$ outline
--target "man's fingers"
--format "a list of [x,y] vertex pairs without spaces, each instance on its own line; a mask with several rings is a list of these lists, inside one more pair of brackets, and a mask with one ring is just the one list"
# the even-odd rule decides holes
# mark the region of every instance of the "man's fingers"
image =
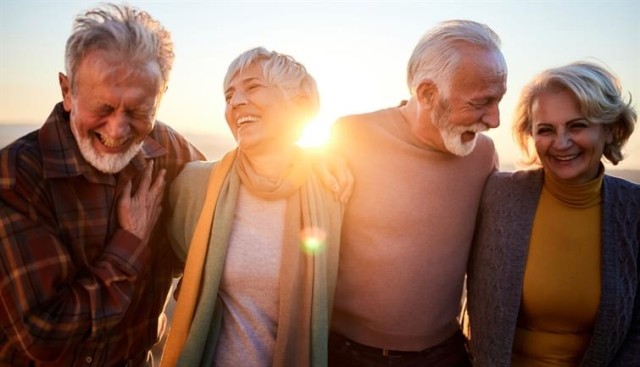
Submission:
[[127,199],[129,199],[131,196],[132,187],[132,183],[130,179],[125,185],[120,195],[120,200]]
[[161,205],[164,194],[164,189],[166,184],[165,175],[167,170],[162,169],[158,174],[153,183],[153,184],[148,193],[153,200],[153,208],[161,209]]
[[146,191],[150,187],[152,179],[152,175],[154,162],[152,159],[147,165],[144,172],[143,177],[137,188],[136,193],[136,194],[140,191]]
[[166,184],[166,169],[159,169],[156,178],[153,177],[153,161],[150,161],[145,168],[139,183],[132,196],[133,186],[132,181],[128,181],[123,188],[120,200],[118,204],[118,219],[120,227],[135,235],[146,243],[149,239],[152,230],[159,219],[162,211],[162,201]]
[[166,169],[161,169],[151,187],[151,191],[155,193],[162,193],[164,189],[166,182],[165,177],[166,173]]

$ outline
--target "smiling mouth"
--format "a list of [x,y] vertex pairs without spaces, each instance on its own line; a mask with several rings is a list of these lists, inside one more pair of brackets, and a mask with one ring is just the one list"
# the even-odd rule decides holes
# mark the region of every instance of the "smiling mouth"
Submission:
[[108,137],[97,132],[94,132],[94,134],[101,143],[104,146],[109,149],[114,149],[112,150],[118,149],[126,145],[131,139],[130,137],[125,137],[118,139],[112,139]]
[[579,154],[572,154],[574,155],[557,156],[553,156],[554,159],[561,162],[567,162],[573,160],[579,156]]
[[254,116],[243,116],[239,118],[236,121],[237,126],[240,126],[246,123],[254,122],[258,121],[258,117]]
[[474,140],[476,136],[476,132],[471,131],[467,131],[461,134],[461,140],[464,142],[468,142]]

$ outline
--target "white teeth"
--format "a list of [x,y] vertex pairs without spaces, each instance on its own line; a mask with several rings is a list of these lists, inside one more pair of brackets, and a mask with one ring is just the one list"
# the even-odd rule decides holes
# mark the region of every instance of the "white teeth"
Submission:
[[112,139],[108,137],[98,133],[95,135],[98,137],[102,144],[111,149],[117,148],[125,144],[129,139],[128,137],[124,137],[119,139]]
[[565,156],[555,156],[554,158],[560,161],[569,161],[577,157],[578,156],[576,153],[575,155]]
[[237,119],[237,125],[239,126],[244,123],[249,122],[253,122],[258,121],[258,118],[254,116],[244,116]]

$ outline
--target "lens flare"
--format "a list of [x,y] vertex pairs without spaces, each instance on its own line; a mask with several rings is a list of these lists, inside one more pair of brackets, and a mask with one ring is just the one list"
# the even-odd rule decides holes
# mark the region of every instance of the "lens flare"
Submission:
[[322,118],[317,118],[307,123],[297,143],[300,146],[304,148],[321,148],[327,145],[330,139],[330,131],[331,125],[327,123],[328,119]]
[[306,227],[301,232],[301,244],[302,248],[305,252],[312,253],[316,253],[324,249],[325,245],[326,234],[324,230],[316,227]]

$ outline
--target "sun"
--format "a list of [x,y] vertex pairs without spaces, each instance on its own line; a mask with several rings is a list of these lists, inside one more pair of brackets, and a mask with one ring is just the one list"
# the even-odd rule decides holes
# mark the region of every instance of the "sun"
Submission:
[[311,120],[306,126],[300,138],[297,142],[298,145],[305,148],[314,148],[326,146],[329,141],[330,137],[330,131],[331,127],[329,123],[325,122],[328,120],[320,118],[316,118],[318,119]]

